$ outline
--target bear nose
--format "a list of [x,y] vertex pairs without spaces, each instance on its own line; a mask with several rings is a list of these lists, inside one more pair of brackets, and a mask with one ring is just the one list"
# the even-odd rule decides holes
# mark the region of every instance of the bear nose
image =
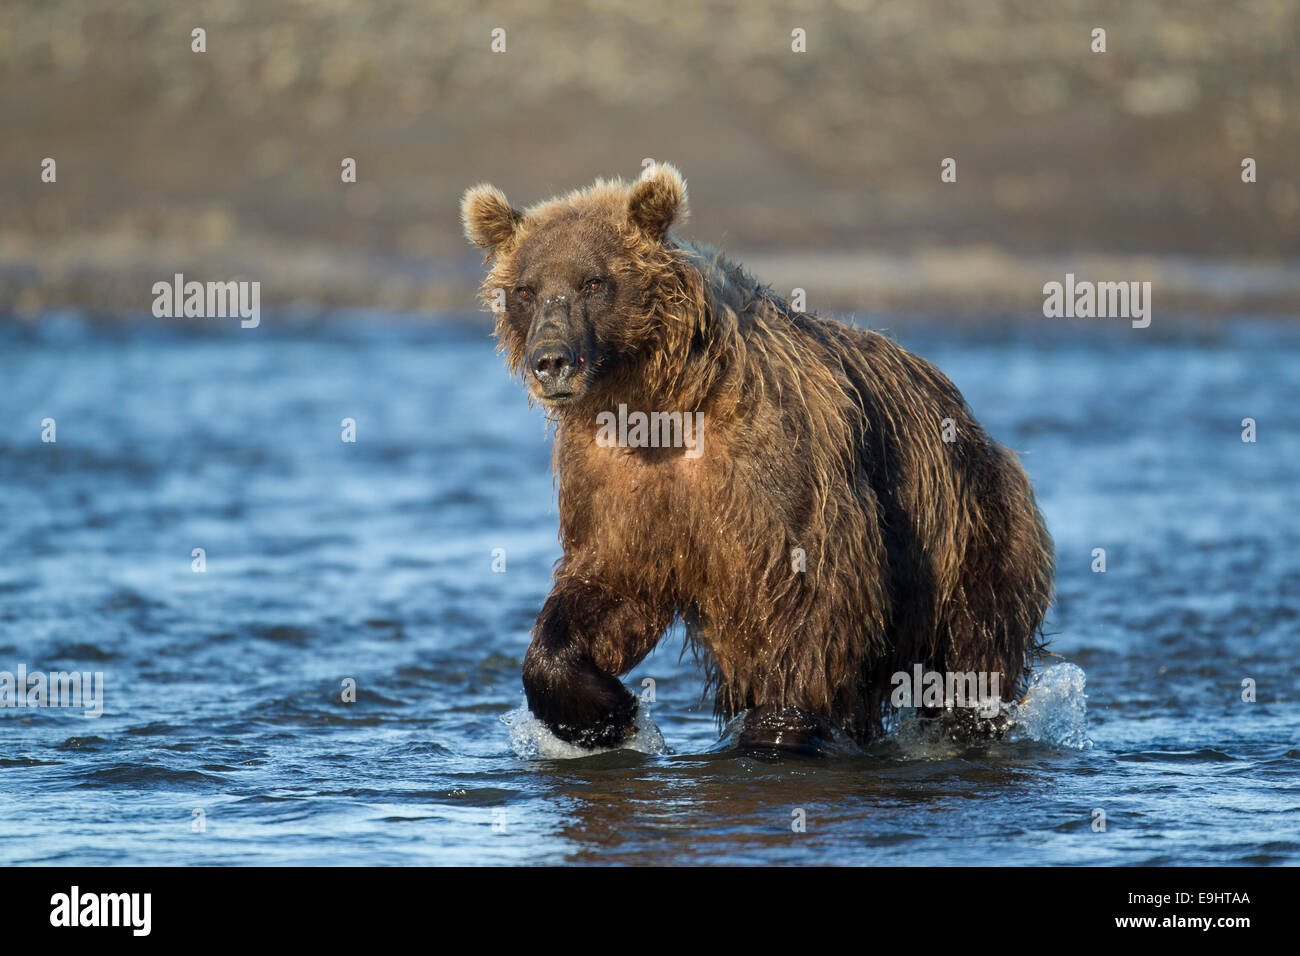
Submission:
[[577,358],[573,351],[562,345],[543,345],[533,351],[530,362],[533,376],[545,387],[552,387],[566,380],[573,372],[577,363]]

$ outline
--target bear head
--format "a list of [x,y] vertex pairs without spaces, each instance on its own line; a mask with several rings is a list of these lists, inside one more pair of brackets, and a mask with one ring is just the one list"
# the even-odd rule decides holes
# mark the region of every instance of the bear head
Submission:
[[491,270],[482,287],[482,299],[495,314],[498,344],[513,371],[526,381],[531,397],[554,411],[600,396],[628,395],[633,384],[644,387],[649,372],[678,363],[691,338],[690,297],[683,292],[686,257],[668,231],[687,214],[686,182],[674,167],[660,163],[649,167],[637,182],[598,180],[594,185],[519,212],[496,187],[484,183],[466,191],[461,208],[465,232],[471,242],[486,249]]

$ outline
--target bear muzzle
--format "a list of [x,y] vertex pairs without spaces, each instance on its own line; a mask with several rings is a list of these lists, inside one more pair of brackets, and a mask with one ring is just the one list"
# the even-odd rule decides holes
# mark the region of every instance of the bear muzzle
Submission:
[[537,344],[530,352],[527,360],[529,371],[540,399],[549,404],[562,405],[571,402],[580,396],[582,389],[582,371],[586,360],[569,346],[558,342]]

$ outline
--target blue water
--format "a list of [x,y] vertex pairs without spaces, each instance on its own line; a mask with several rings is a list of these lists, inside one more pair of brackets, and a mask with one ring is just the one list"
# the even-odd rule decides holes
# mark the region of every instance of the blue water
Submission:
[[[1037,735],[966,751],[912,738],[907,729],[862,755],[768,761],[740,755],[719,737],[690,656],[675,633],[626,680],[636,691],[651,677],[662,747],[555,760],[521,714],[520,662],[558,550],[546,424],[504,372],[483,326],[470,319],[433,325],[367,314],[313,322],[268,316],[252,331],[210,319],[175,328],[49,314],[33,325],[0,322],[0,670],[102,672],[103,716],[54,707],[0,709],[0,862],[86,864],[668,863],[1031,864],[1300,863],[1300,511],[1300,328],[1289,323],[1164,321],[1142,331],[1097,319],[971,327],[877,319],[952,376],[990,432],[1023,455],[1058,547],[1058,602],[1049,622],[1059,675],[1086,676],[1086,691],[1043,700]],[[1244,417],[1257,420],[1258,442],[1240,441]],[[356,420],[356,443],[341,441],[342,419]],[[40,441],[44,418],[56,420],[56,443]],[[1105,548],[1107,572],[1093,573],[1093,548]],[[494,548],[505,549],[506,572],[492,572]],[[1245,678],[1255,680],[1257,701],[1241,701]],[[204,548],[206,571],[193,571],[193,549]],[[345,680],[356,681],[356,702],[343,701]]]

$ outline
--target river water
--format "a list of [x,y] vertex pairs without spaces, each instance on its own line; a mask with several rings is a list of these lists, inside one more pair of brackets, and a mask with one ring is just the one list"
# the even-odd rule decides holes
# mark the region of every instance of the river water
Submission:
[[[0,330],[0,671],[102,673],[102,716],[81,707],[0,708],[0,862],[84,864],[373,864],[377,863],[1300,864],[1300,510],[1300,328],[1287,322],[1158,320],[1145,331],[1100,319],[949,325],[901,317],[873,321],[948,372],[992,435],[1022,454],[1058,548],[1058,600],[1049,620],[1053,652],[1013,740],[971,749],[936,744],[910,725],[865,753],[767,761],[738,753],[714,723],[692,660],[675,632],[626,681],[638,693],[652,679],[655,698],[638,750],[563,756],[521,709],[520,661],[559,550],[546,425],[505,372],[483,325],[468,316],[428,324],[388,315],[266,316],[257,330],[211,319],[180,327],[124,320],[104,325],[62,312]],[[1255,419],[1257,441],[1242,442],[1242,419]],[[343,442],[344,418],[354,420],[356,442]],[[493,571],[493,549],[504,549],[505,573]]]

